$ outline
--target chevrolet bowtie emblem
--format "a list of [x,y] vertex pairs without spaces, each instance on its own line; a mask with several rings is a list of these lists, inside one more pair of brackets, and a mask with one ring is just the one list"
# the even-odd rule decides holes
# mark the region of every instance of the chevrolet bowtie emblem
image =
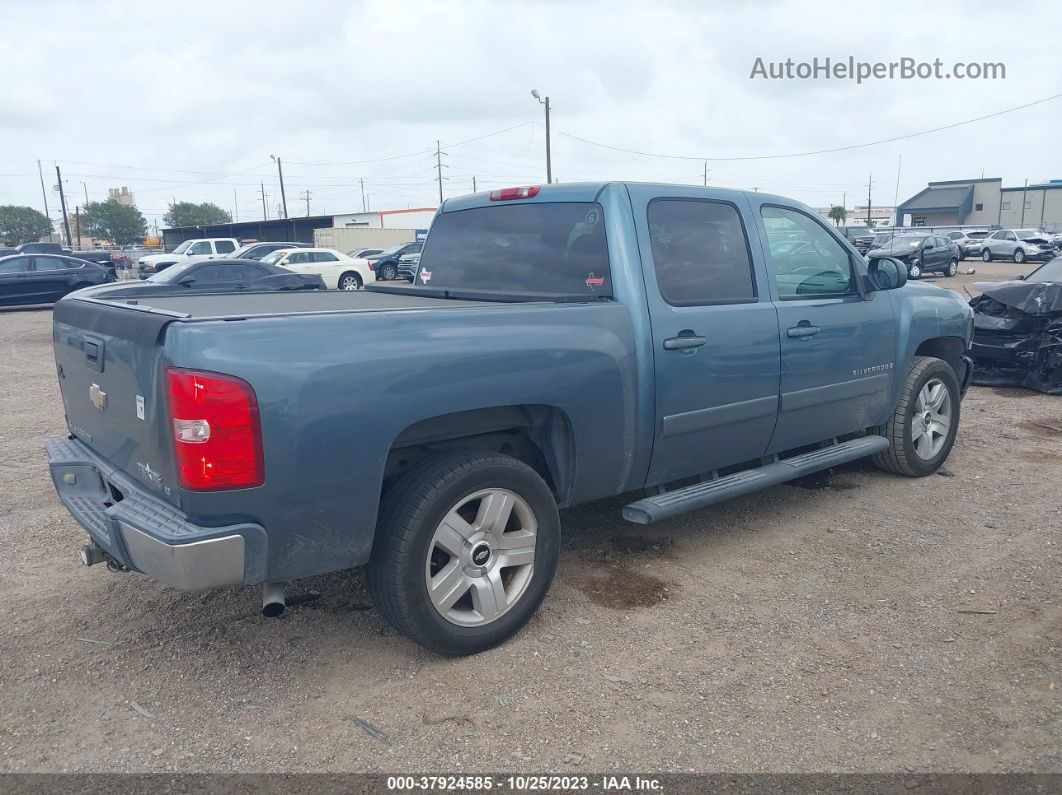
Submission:
[[98,384],[93,383],[89,389],[89,394],[90,400],[97,409],[101,411],[105,410],[107,403],[107,393],[102,390],[101,389]]

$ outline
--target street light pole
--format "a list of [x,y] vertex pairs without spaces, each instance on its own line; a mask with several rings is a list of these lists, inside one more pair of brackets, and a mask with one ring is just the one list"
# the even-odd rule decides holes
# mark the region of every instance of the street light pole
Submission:
[[278,169],[278,174],[282,199],[283,218],[288,218],[288,212],[286,202],[286,198],[281,159],[271,154],[271,158],[276,162]]
[[551,155],[550,109],[550,100],[549,96],[542,98],[536,88],[531,90],[531,94],[539,103],[544,105],[545,114],[546,148],[546,168],[547,184],[552,184]]

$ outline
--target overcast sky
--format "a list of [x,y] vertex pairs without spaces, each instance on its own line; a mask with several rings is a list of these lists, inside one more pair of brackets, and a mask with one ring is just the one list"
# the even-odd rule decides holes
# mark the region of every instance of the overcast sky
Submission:
[[[129,186],[150,222],[160,218],[170,200],[214,201],[245,220],[262,218],[260,183],[264,182],[272,217],[280,195],[272,153],[284,160],[289,214],[305,215],[308,189],[312,214],[359,211],[362,177],[371,210],[436,205],[433,147],[442,140],[446,196],[470,192],[475,174],[480,189],[545,181],[542,108],[529,94],[533,87],[552,99],[554,177],[562,181],[625,179],[701,183],[703,162],[634,155],[577,141],[573,136],[624,149],[708,159],[709,184],[785,194],[814,205],[865,203],[867,177],[872,171],[874,204],[893,204],[899,156],[901,201],[931,181],[999,175],[1007,186],[1062,177],[1062,98],[988,120],[906,140],[833,153],[761,160],[732,160],[851,146],[948,125],[1062,93],[1062,4],[1050,2],[883,3],[733,2],[376,2],[55,2],[4,0],[0,33],[7,78],[0,82],[0,204],[43,206],[36,159],[43,163],[52,218],[59,217],[54,165],[62,166],[69,205],[105,198],[107,187]],[[924,61],[1003,62],[1006,80],[750,80],[754,62],[815,58]]]

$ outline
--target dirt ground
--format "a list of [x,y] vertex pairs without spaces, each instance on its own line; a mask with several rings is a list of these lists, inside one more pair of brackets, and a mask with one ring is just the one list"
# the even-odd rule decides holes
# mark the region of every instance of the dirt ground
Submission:
[[[1062,606],[1060,602],[1062,399],[1016,390],[972,389],[965,400],[957,445],[943,475],[914,480],[885,475],[863,462],[645,528],[620,520],[621,499],[568,511],[560,569],[541,612],[514,641],[474,658],[447,660],[423,651],[387,628],[371,607],[359,571],[298,582],[323,596],[276,619],[262,618],[257,588],[185,595],[138,576],[83,568],[75,555],[84,534],[54,497],[41,442],[65,431],[50,344],[50,310],[0,311],[0,771],[291,771],[484,772],[511,771],[1062,771]],[[932,280],[950,287],[1018,272],[1013,264],[969,262],[978,275]]]

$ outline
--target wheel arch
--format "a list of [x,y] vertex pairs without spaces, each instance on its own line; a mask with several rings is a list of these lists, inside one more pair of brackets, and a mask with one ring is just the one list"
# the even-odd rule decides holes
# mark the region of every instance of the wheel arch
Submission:
[[923,340],[915,350],[915,356],[928,356],[938,358],[949,364],[961,384],[963,380],[964,364],[962,359],[966,346],[960,338],[948,336],[943,336]]
[[384,467],[383,490],[394,479],[425,458],[437,453],[458,450],[477,450],[503,453],[526,463],[542,476],[553,492],[559,504],[564,505],[570,500],[575,478],[575,450],[572,423],[564,410],[554,406],[538,404],[513,405],[486,407],[440,415],[420,420],[404,428],[392,441]]

